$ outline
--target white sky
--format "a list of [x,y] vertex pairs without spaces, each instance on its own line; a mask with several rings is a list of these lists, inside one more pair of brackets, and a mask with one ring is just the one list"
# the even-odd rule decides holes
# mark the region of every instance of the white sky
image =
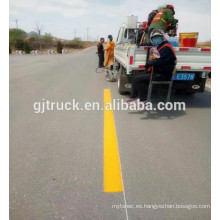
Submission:
[[173,4],[176,12],[175,18],[179,19],[179,32],[199,32],[199,41],[211,40],[211,4],[210,0],[172,0],[168,1],[156,0],[152,1],[148,0],[102,0],[79,0],[81,1],[73,0],[10,0],[10,6],[9,27],[13,28],[17,26],[15,22],[17,18],[19,28],[23,29],[27,32],[33,31],[36,23],[43,24],[44,28],[43,32],[51,33],[54,36],[66,39],[72,39],[76,36],[86,40],[86,28],[89,28],[89,37],[91,41],[100,37],[107,37],[107,35],[112,34],[115,39],[120,25],[125,21],[125,16],[132,15],[138,16],[140,22],[148,19],[147,18],[148,14],[154,9],[161,5],[168,4]]

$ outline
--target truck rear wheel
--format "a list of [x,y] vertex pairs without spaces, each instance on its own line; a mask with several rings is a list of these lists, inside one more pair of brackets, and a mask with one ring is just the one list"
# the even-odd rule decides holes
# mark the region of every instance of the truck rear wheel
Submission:
[[129,83],[128,80],[128,79],[125,73],[126,70],[125,69],[123,66],[120,66],[120,68],[118,72],[118,80],[117,85],[119,94],[123,94],[122,95],[127,93],[128,92],[130,91],[124,86]]

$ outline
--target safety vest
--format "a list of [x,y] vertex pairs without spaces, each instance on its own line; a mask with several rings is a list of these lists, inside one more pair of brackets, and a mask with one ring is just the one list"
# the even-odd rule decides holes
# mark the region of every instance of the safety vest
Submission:
[[164,22],[165,24],[165,28],[168,28],[169,25],[168,22],[163,19],[162,16],[165,10],[168,10],[166,9],[162,9],[161,11],[156,14],[151,23],[151,24],[155,23],[160,20]]
[[173,48],[172,45],[171,45],[167,43],[165,44],[161,47],[158,49],[158,52],[160,52],[160,50],[161,50],[165,47],[169,47],[175,56],[176,56],[176,53]]
[[[165,47],[169,47],[175,56],[176,56],[176,53],[173,48],[172,45],[171,45],[167,43],[163,45],[163,46],[158,49],[158,53],[159,52]],[[152,67],[149,67],[147,70],[149,73],[152,69]]]

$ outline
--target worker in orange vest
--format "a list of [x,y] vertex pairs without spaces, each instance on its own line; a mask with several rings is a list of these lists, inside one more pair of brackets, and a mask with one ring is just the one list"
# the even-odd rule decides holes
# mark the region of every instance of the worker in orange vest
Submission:
[[108,37],[107,48],[103,50],[106,51],[105,66],[106,68],[109,67],[113,64],[114,60],[114,55],[115,41],[114,43],[113,39],[112,35],[108,35]]
[[154,28],[155,29],[161,30],[166,33],[167,32],[175,28],[177,23],[178,23],[178,19],[175,19],[174,17],[175,13],[174,6],[172,5],[167,5],[166,7],[159,11],[153,19],[149,28],[150,34]]
[[148,15],[148,19],[147,23],[148,27],[149,27],[153,19],[156,15],[158,12],[158,10],[154,10]]

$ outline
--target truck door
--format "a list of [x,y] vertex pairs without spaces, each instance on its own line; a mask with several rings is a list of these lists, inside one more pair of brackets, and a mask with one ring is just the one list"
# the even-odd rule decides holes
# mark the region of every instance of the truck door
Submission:
[[121,42],[122,40],[123,33],[124,31],[124,27],[121,27],[118,33],[117,41],[116,42],[117,44]]

